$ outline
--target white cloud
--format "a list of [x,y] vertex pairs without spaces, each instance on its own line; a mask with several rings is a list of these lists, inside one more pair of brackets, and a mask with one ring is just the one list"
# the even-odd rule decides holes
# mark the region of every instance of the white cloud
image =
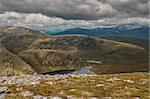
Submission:
[[149,18],[141,17],[132,17],[124,19],[122,18],[118,19],[120,18],[105,18],[97,20],[66,20],[61,18],[55,17],[51,17],[38,13],[39,14],[35,13],[29,14],[25,13],[9,12],[5,12],[4,14],[0,14],[0,22],[3,23],[1,22],[6,22],[6,24],[11,25],[30,26],[28,25],[32,26],[33,25],[43,26],[58,27],[93,27],[98,26],[111,25],[128,24],[132,23],[139,24],[143,25],[148,24],[150,23],[150,19]]

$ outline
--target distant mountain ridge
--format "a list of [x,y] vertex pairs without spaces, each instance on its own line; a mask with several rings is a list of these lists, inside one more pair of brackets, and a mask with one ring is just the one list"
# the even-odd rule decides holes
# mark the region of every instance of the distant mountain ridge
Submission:
[[[74,28],[68,29],[64,31],[56,33],[50,34],[47,35],[66,35],[73,34],[86,35],[91,36],[98,37],[102,38],[116,41],[129,43],[138,45],[148,50],[149,49],[148,45],[149,47],[149,29],[150,27],[147,25],[142,25],[144,26],[138,25],[130,24],[127,24],[123,25],[108,27],[99,27],[90,29],[88,28]],[[49,33],[48,31],[45,33]]]
[[116,26],[114,27],[110,27],[106,28],[104,27],[102,28],[100,27],[92,29],[80,28],[73,28],[65,30],[65,31],[54,34],[54,35],[58,35],[73,34],[80,34],[92,36],[100,36],[115,35],[127,35],[131,37],[137,37],[145,39],[150,39],[148,38],[149,34],[149,26],[142,26],[135,28],[136,27],[132,28],[129,26]]

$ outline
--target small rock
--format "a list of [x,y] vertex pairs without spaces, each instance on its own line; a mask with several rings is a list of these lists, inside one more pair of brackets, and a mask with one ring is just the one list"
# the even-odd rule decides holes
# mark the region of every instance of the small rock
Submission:
[[45,84],[52,85],[53,85],[53,82],[50,81]]
[[5,94],[1,94],[0,97],[0,99],[5,99]]
[[59,92],[59,94],[64,95],[64,91],[60,91],[62,92]]
[[22,91],[23,90],[21,86],[20,88],[16,88],[16,91]]
[[110,97],[102,97],[102,99],[113,99]]
[[135,97],[132,99],[140,99],[140,97]]
[[26,92],[21,92],[21,95],[25,97],[28,96],[32,96],[33,94],[33,93],[29,91],[24,91]]
[[8,87],[0,87],[0,93],[4,93],[8,91]]
[[81,94],[85,96],[89,96],[87,97],[93,96],[93,93],[91,92],[86,91],[82,91]]
[[122,80],[118,78],[113,78],[113,80],[118,81]]
[[128,88],[126,85],[125,87],[126,91]]
[[80,78],[80,76],[78,75],[71,75],[72,78]]
[[38,83],[35,82],[31,82],[30,84],[34,85]]
[[132,80],[123,80],[126,82],[130,83],[134,83],[134,81]]
[[70,89],[72,90],[68,90],[71,91],[76,91],[78,89]]
[[88,98],[91,99],[97,99],[99,98],[93,97]]
[[54,97],[52,96],[51,95],[50,99],[63,99],[61,97],[55,96]]
[[142,83],[143,85],[148,83],[149,82],[148,79],[142,79]]
[[77,99],[77,97],[73,96],[67,96],[67,99]]
[[103,87],[105,85],[103,84],[97,84],[96,87]]
[[116,78],[109,78],[111,79],[107,79],[106,81],[111,82],[116,81],[120,81],[122,79]]
[[[34,99],[49,99],[46,97],[41,95],[37,95],[32,98]],[[51,99],[51,98],[50,97],[50,99]]]
[[35,71],[34,76],[38,75]]

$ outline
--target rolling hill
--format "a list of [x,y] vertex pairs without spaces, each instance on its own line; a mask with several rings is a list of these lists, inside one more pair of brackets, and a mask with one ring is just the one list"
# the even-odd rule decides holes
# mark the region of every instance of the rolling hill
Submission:
[[108,39],[111,40],[121,42],[129,43],[134,44],[140,46],[144,48],[148,51],[149,51],[149,40],[140,38],[141,37],[130,37],[126,35],[108,35],[106,36],[100,36],[100,38]]
[[[136,26],[132,24],[124,24],[126,25],[122,25],[111,27],[100,27],[91,29],[85,28],[74,28],[68,29],[64,31],[58,33],[52,34],[55,35],[61,35],[76,34],[92,36],[97,37],[103,38],[107,39],[112,40],[123,42],[139,45],[140,46],[147,49],[148,51],[149,37],[149,26]],[[47,31],[46,33],[48,33]]]
[[[139,46],[138,46],[131,44],[113,41],[89,36],[81,35],[74,35],[52,36],[48,36],[36,31],[21,27],[5,27],[0,30],[0,41],[7,51],[12,54],[19,58],[21,60],[19,60],[12,58],[10,58],[14,61],[18,62],[24,62],[26,65],[31,66],[34,71],[40,73],[56,70],[72,69],[76,69],[81,67],[86,66],[92,65],[93,66],[92,70],[97,73],[99,74],[104,73],[112,73],[129,72],[144,71],[148,71],[148,64],[149,66],[148,59],[148,55],[145,49]],[[101,61],[103,63],[101,64],[90,64],[86,61],[91,60]],[[17,66],[23,67],[27,67],[21,64],[17,64]],[[2,65],[2,67],[8,68],[6,66]],[[3,56],[0,55],[2,60],[3,60]],[[11,56],[8,53],[7,57]],[[13,69],[16,70],[16,68]]]

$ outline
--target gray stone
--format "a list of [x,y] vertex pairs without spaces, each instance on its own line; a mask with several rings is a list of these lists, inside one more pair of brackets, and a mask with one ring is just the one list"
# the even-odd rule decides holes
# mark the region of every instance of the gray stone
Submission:
[[99,98],[93,97],[89,97],[89,99],[97,99]]
[[[49,99],[46,97],[41,95],[37,95],[32,98],[36,99]],[[50,99],[51,99],[51,98],[50,97]]]
[[0,87],[0,93],[4,93],[8,91],[8,87]]
[[0,94],[0,99],[5,99],[5,94]]
[[34,95],[33,94],[32,92],[28,91],[23,91],[25,92],[21,92],[21,95],[25,97],[30,96]]
[[102,99],[113,99],[110,97],[102,97]]
[[122,80],[129,83],[134,83],[134,81],[129,79],[130,80]]
[[61,97],[55,96],[54,97],[52,96],[51,95],[50,99],[63,99]]

